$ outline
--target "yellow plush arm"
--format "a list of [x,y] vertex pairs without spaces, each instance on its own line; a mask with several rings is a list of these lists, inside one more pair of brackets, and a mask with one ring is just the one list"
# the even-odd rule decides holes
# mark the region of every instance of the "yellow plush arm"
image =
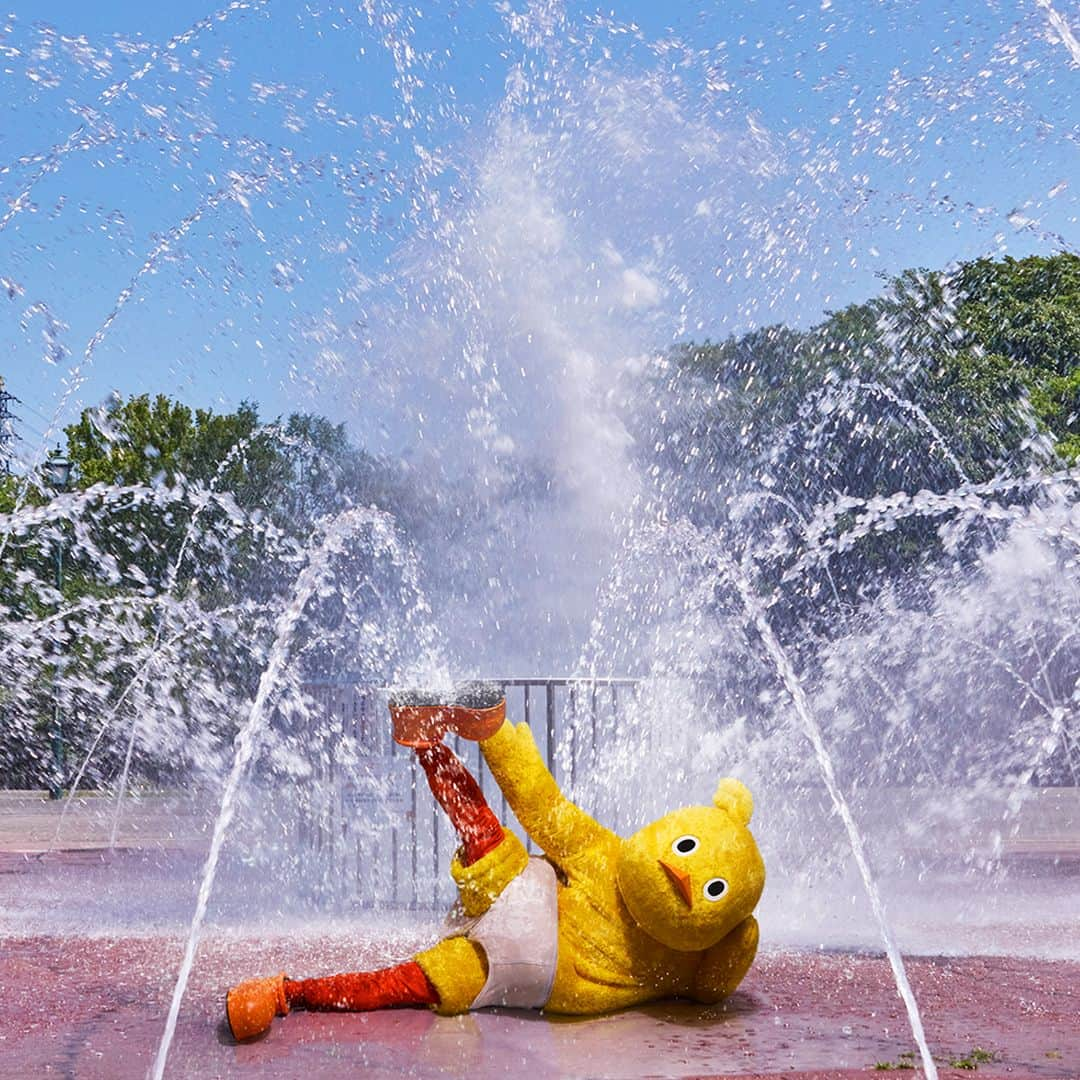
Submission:
[[732,994],[750,967],[756,953],[759,937],[758,923],[752,915],[739,924],[720,941],[705,951],[695,978],[693,997],[702,1003],[713,1004]]
[[510,807],[527,833],[544,852],[556,859],[569,858],[585,849],[617,838],[563,795],[544,762],[527,725],[514,726],[505,721],[497,733],[480,744],[485,759]]

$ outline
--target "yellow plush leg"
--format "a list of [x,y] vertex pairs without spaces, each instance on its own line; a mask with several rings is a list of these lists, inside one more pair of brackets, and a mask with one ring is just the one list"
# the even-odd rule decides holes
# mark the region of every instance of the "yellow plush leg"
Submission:
[[486,958],[482,946],[463,937],[452,937],[443,940],[430,949],[416,955],[415,959],[441,999],[435,1009],[439,1014],[448,1016],[467,1012],[486,983],[488,971]]
[[696,975],[693,996],[698,1000],[709,1004],[716,1003],[733,993],[749,969],[756,954],[759,938],[759,929],[756,919],[750,915],[718,943],[705,951]]
[[472,919],[484,914],[509,883],[525,869],[528,863],[528,855],[522,843],[514,833],[506,831],[502,840],[497,846],[471,865],[463,866],[458,853],[451,864],[451,874],[458,888],[464,914]]

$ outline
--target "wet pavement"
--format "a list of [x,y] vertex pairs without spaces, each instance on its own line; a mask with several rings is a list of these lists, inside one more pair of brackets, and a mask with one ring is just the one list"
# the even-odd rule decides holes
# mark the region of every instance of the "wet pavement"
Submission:
[[[357,937],[332,940],[278,938],[259,942],[215,935],[203,943],[177,1029],[167,1075],[177,1077],[437,1077],[602,1077],[779,1076],[823,1077],[874,1074],[884,1065],[906,1065],[915,1047],[885,959],[859,954],[765,952],[734,997],[719,1009],[673,1002],[581,1021],[505,1009],[443,1019],[422,1008],[366,1014],[296,1013],[277,1020],[267,1036],[250,1045],[236,1046],[222,1025],[222,997],[231,981],[280,969],[300,975],[381,965],[424,943],[399,931],[376,944]],[[145,1077],[156,1052],[181,951],[180,939],[23,937],[0,939],[0,1076],[16,1078],[55,1076],[103,1080]],[[972,1075],[949,1061],[975,1065],[983,1077],[1080,1077],[1080,963],[978,957],[909,960],[910,977],[922,1008],[929,1040],[945,1076]],[[976,1049],[993,1055],[993,1062],[971,1057]]]
[[[236,1046],[222,1026],[222,1004],[229,984],[280,969],[299,976],[382,966],[409,956],[438,936],[438,912],[327,911],[299,903],[286,867],[255,864],[242,844],[223,863],[165,1075],[178,1078],[259,1077],[506,1077],[781,1077],[802,1079],[908,1072],[915,1047],[888,964],[878,952],[859,883],[842,877],[808,883],[776,873],[760,912],[766,948],[737,994],[720,1009],[675,1002],[580,1021],[547,1017],[534,1012],[488,1011],[447,1020],[422,1009],[366,1014],[293,1013],[252,1045]],[[109,1080],[146,1077],[160,1041],[205,853],[208,817],[193,804],[148,803],[124,812],[116,851],[104,848],[112,809],[101,800],[83,800],[65,822],[61,849],[53,849],[59,806],[10,796],[0,817],[0,1078],[64,1077]],[[987,875],[953,867],[916,880],[902,867],[882,879],[930,1042],[943,1076],[1080,1078],[1080,883],[1071,816],[1044,857]]]
[[173,794],[126,798],[118,812],[115,800],[106,796],[81,792],[73,799],[50,800],[43,791],[0,790],[0,852],[37,854],[56,849],[93,851],[108,848],[113,841],[118,847],[148,850],[205,848],[214,810],[213,800]]

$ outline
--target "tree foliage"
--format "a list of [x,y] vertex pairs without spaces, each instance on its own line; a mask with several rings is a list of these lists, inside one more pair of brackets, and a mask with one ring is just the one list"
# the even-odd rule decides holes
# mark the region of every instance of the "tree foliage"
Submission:
[[1010,373],[1024,382],[1039,422],[1055,441],[1060,456],[1073,463],[1080,455],[1080,256],[1064,253],[1049,257],[1035,256],[1023,259],[979,260],[963,264],[953,283],[959,297],[957,320],[963,330],[966,349],[983,353],[991,369],[991,377],[983,382],[984,392],[991,394],[993,373]]
[[[298,574],[328,523],[352,506],[389,511],[404,531],[419,514],[404,470],[378,460],[351,444],[343,427],[304,413],[264,425],[250,402],[230,414],[194,409],[164,396],[141,395],[87,410],[67,430],[67,451],[73,466],[69,489],[58,493],[14,478],[5,484],[0,514],[21,510],[1,523],[10,536],[0,568],[0,655],[19,658],[18,700],[0,701],[0,767],[42,781],[52,775],[47,736],[54,698],[62,698],[69,758],[78,760],[103,722],[122,707],[127,728],[144,730],[135,755],[136,774],[158,776],[209,760],[231,741],[245,701],[251,700],[273,641],[277,615],[288,602]],[[334,548],[342,588],[311,599],[291,642],[297,678],[349,669],[372,651],[365,625],[384,595],[399,595],[398,567],[379,553],[386,545],[359,534]],[[93,779],[115,775],[126,750],[107,739],[95,756]],[[62,553],[62,587],[56,588],[54,565]]]
[[[321,525],[348,507],[371,506],[390,512],[400,533],[442,552],[439,574],[461,586],[483,571],[484,552],[454,538],[500,507],[470,505],[475,489],[436,485],[404,464],[373,458],[326,418],[299,413],[264,424],[252,402],[226,413],[193,408],[165,396],[139,395],[87,410],[66,431],[73,489],[63,496],[16,477],[0,477],[0,511],[10,535],[0,567],[0,648],[20,649],[35,671],[24,680],[26,701],[0,701],[0,711],[16,707],[44,733],[62,654],[75,745],[92,738],[94,718],[118,706],[147,658],[167,635],[178,659],[168,671],[175,683],[152,703],[167,708],[192,746],[226,745],[235,726],[235,708],[253,693],[278,613]],[[655,384],[632,420],[643,475],[652,477],[664,509],[721,534],[735,552],[750,539],[763,562],[760,587],[768,591],[791,567],[792,534],[805,534],[822,507],[922,491],[938,492],[1080,460],[1080,257],[1062,255],[966,262],[951,273],[912,269],[887,282],[881,295],[832,313],[806,330],[776,324],[719,342],[683,343],[661,359]],[[911,569],[944,557],[938,522],[913,517],[860,540],[845,560],[812,575],[770,612],[801,639],[830,636],[869,594],[899,582],[916,591],[922,578]],[[337,552],[349,585],[315,597],[297,645],[305,675],[349,671],[384,596],[399,610],[411,594],[367,546]],[[542,468],[524,461],[520,474],[528,495],[552,487]],[[146,769],[162,768],[167,748],[147,746]],[[58,550],[65,550],[62,588],[53,585]],[[18,645],[48,622],[40,647]],[[839,512],[830,528],[849,529],[852,515]],[[198,701],[187,673],[202,672]],[[3,744],[0,766],[20,749]],[[196,630],[179,636],[189,615]]]
[[[912,269],[889,281],[882,295],[832,313],[806,331],[776,324],[719,342],[687,343],[674,348],[662,366],[654,408],[637,435],[666,499],[692,519],[711,528],[730,528],[733,546],[749,532],[761,539],[772,530],[796,528],[835,500],[884,498],[897,492],[948,491],[959,486],[1074,461],[1080,448],[1080,258],[1069,254],[1021,259],[975,260],[949,274]],[[941,553],[937,524],[912,518],[884,535],[865,539],[829,582],[850,602]],[[793,625],[817,619],[824,634],[836,617],[811,586],[806,593],[815,600],[788,613]]]

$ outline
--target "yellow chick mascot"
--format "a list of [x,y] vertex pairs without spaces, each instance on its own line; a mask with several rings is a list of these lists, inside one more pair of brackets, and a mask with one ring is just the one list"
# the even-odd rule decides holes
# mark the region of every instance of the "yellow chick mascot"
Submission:
[[[469,683],[449,694],[409,691],[390,698],[396,741],[415,748],[436,798],[447,811],[463,842],[450,866],[461,900],[443,939],[408,962],[387,969],[296,981],[281,975],[245,982],[229,991],[225,1011],[236,1039],[256,1037],[292,1008],[362,1010],[404,1005],[426,1005],[447,1016],[492,1005],[539,1008],[562,1014],[591,1015],[673,996],[714,1004],[732,993],[750,968],[758,943],[758,926],[753,914],[766,881],[763,861],[748,827],[753,809],[752,795],[738,779],[722,778],[711,805],[675,809],[624,840],[566,798],[545,765],[527,725],[507,723],[502,689],[496,684]],[[518,836],[500,826],[474,779],[441,740],[447,731],[478,740],[485,760],[520,824],[546,857],[530,859]]]

